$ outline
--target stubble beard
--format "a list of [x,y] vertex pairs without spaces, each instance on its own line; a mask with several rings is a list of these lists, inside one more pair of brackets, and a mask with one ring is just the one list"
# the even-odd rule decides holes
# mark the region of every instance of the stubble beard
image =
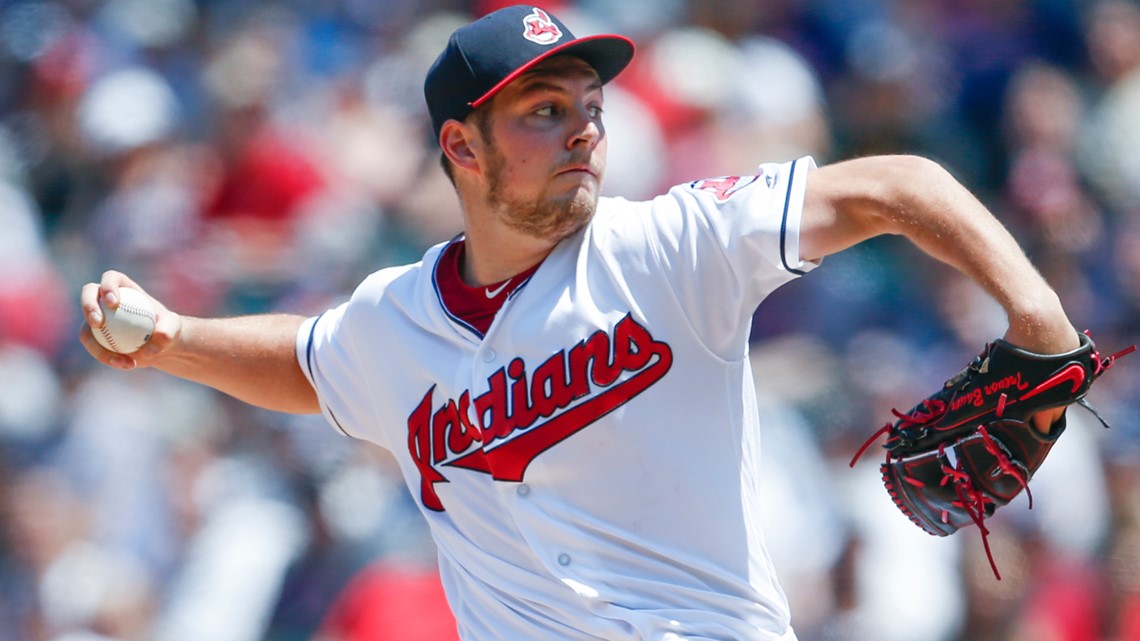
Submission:
[[488,150],[488,192],[487,201],[493,211],[497,211],[500,219],[510,229],[537,239],[557,242],[581,230],[593,217],[597,204],[597,195],[581,188],[566,197],[552,198],[540,195],[532,199],[512,198],[504,196],[502,186],[504,181],[505,159],[493,145]]

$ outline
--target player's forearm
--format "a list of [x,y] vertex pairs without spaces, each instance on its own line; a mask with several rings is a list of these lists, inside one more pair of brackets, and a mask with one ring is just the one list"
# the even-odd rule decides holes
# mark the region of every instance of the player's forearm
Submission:
[[272,410],[294,413],[314,413],[320,410],[314,391],[302,372],[295,356],[295,336],[304,318],[292,315],[273,314],[220,319],[203,319],[183,316],[180,332],[170,345],[156,356],[151,366],[173,375],[209,386],[248,403]]
[[923,172],[923,181],[898,179],[899,191],[898,206],[885,209],[889,231],[904,235],[925,252],[961,271],[983,288],[1006,310],[1011,325],[1008,337],[1027,349],[1045,351],[1076,348],[1078,344],[1076,333],[1068,319],[1055,292],[1032,264],[1012,235],[967,189],[940,167],[931,162]]

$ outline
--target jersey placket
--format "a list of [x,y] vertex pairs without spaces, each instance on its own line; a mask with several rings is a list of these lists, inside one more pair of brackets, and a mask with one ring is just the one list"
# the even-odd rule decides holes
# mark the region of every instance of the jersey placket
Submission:
[[[574,559],[572,551],[563,549],[551,550],[542,536],[538,534],[532,526],[533,518],[529,514],[543,499],[542,494],[533,483],[523,479],[516,481],[502,479],[500,474],[496,474],[492,457],[488,456],[488,464],[505,513],[514,521],[516,527],[535,556],[556,580],[568,586],[575,585],[571,570]],[[489,379],[503,369],[505,374],[510,364],[502,350],[496,349],[496,340],[507,317],[516,303],[515,299],[520,292],[516,290],[503,304],[483,339],[478,344],[473,355],[471,389],[487,389]],[[484,420],[472,403],[468,410],[468,417],[481,431],[486,432]],[[494,448],[488,449],[488,442],[484,441],[481,447],[486,454],[492,452]],[[496,447],[504,445],[505,441],[499,440],[492,444]],[[511,433],[507,439],[519,436]]]

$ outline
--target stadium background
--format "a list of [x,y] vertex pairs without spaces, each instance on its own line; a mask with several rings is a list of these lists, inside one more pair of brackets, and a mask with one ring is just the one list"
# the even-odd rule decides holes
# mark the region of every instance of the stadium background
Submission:
[[[127,271],[173,308],[197,316],[278,310],[313,313],[342,300],[364,274],[386,265],[410,261],[459,228],[456,201],[438,166],[422,101],[421,78],[452,28],[499,5],[495,2],[384,0],[25,0],[0,2],[0,641],[195,641],[453,639],[433,573],[434,551],[412,503],[385,453],[339,436],[319,419],[265,413],[155,372],[124,373],[97,366],[79,347],[78,288],[108,267]],[[917,153],[938,159],[982,198],[1013,231],[1060,294],[1075,323],[1111,351],[1138,341],[1140,317],[1140,6],[1129,0],[584,0],[547,3],[578,34],[617,30],[640,45],[634,65],[606,91],[611,154],[605,192],[638,198],[690,179],[749,172],[755,164],[812,154],[821,163],[868,153]],[[1126,359],[1090,396],[1114,427],[1106,431],[1081,408],[1070,411],[1070,429],[1034,483],[1035,509],[1020,499],[993,519],[991,541],[1004,581],[994,581],[973,530],[947,540],[928,537],[895,511],[879,484],[872,456],[851,471],[845,464],[859,443],[889,417],[889,409],[924,395],[1004,328],[1002,313],[970,284],[894,239],[879,239],[827,260],[826,268],[776,293],[756,315],[754,361],[764,406],[769,541],[803,640],[1134,641],[1140,638],[1140,367]]]

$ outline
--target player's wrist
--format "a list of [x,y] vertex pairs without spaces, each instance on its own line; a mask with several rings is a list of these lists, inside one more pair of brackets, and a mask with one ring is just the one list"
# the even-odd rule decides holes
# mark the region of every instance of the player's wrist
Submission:
[[1055,292],[1050,289],[1030,298],[1026,302],[1006,309],[1009,326],[1004,338],[1008,342],[1028,351],[1043,354],[1055,354],[1069,351],[1080,347],[1078,332],[1067,316]]

